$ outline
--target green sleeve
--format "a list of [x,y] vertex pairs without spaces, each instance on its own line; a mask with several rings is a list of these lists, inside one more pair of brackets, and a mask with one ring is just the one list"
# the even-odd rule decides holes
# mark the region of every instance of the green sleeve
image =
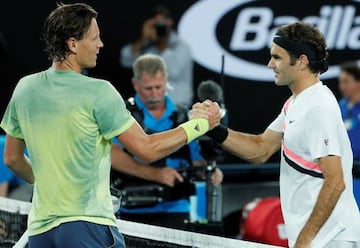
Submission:
[[135,121],[127,109],[123,99],[116,89],[109,83],[104,83],[98,91],[99,92],[98,97],[95,103],[94,110],[94,117],[98,124],[100,131],[105,138],[106,139],[111,139],[116,136],[127,130]]

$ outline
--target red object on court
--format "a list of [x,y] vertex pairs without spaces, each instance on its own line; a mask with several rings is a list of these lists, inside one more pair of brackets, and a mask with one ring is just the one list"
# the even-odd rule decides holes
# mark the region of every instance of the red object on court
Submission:
[[264,198],[257,198],[245,204],[242,210],[241,218],[240,223],[240,235],[241,239],[249,241],[262,243],[271,245],[275,245],[279,246],[288,247],[288,242],[286,234],[282,212],[281,211],[280,198],[276,197],[268,197]]

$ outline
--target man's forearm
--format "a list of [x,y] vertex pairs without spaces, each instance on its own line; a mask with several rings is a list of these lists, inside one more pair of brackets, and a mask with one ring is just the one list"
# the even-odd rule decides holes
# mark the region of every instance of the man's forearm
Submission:
[[141,164],[128,154],[122,150],[123,149],[113,143],[111,156],[112,158],[112,168],[118,171],[147,180],[154,180],[153,176],[152,169],[150,166]]
[[235,155],[252,163],[264,163],[275,151],[279,149],[279,144],[272,145],[264,139],[264,135],[255,135],[238,132],[233,130],[229,129],[229,133],[226,139],[222,144],[222,147],[226,150]]
[[150,181],[152,181],[169,186],[174,186],[175,180],[184,181],[180,174],[175,170],[171,168],[166,166],[161,168],[154,167],[150,165],[146,164],[142,164],[136,160],[127,153],[123,151],[120,147],[113,143],[111,152],[112,160],[112,168],[114,169],[131,175],[137,177]]
[[7,165],[16,175],[20,177],[28,183],[33,184],[35,180],[35,179],[32,168],[30,162],[30,161],[24,154],[23,158],[21,158]]
[[16,138],[10,135],[6,135],[6,142],[4,152],[4,161],[7,166],[17,175],[23,179],[27,182],[32,184],[35,180],[30,161],[24,153],[26,145],[23,139]]
[[143,143],[142,148],[145,149],[142,153],[146,157],[140,157],[142,161],[148,163],[156,161],[170,154],[182,146],[186,144],[186,137],[184,132],[181,128],[177,128],[172,130],[163,132],[162,133],[149,135],[149,142]]
[[333,181],[331,179],[325,180],[321,189],[317,200],[313,210],[307,222],[300,233],[295,247],[307,247],[301,244],[310,244],[311,242],[327,220],[331,214],[337,203],[345,187],[341,182]]
[[188,143],[202,135],[208,130],[209,126],[208,121],[204,119],[199,119],[195,120],[191,120],[182,124],[178,127],[170,130],[150,135],[146,135],[138,123],[136,123],[130,127],[127,131],[118,136],[119,141],[134,155],[138,157],[142,162],[149,163],[160,159],[172,153],[187,143]]

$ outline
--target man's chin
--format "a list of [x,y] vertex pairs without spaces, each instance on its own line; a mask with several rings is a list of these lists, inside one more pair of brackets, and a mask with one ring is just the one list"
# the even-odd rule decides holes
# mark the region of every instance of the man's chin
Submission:
[[277,79],[275,79],[275,84],[278,86],[284,86],[289,84],[283,81],[281,81]]
[[155,103],[147,103],[146,105],[148,109],[156,109],[160,107],[161,103],[159,102]]
[[96,62],[92,63],[94,64],[88,64],[85,66],[83,66],[83,69],[91,69],[96,67]]

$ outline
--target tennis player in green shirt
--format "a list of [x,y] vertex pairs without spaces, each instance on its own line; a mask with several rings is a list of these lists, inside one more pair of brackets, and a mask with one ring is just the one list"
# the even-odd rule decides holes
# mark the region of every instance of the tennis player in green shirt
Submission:
[[[78,3],[74,4],[58,4],[57,8],[51,12],[45,21],[43,35],[46,51],[53,65],[46,70],[23,77],[17,84],[0,125],[7,133],[4,155],[5,162],[15,173],[34,186],[32,205],[28,220],[29,247],[93,247],[125,247],[122,235],[117,230],[109,187],[111,138],[116,137],[131,152],[144,161],[154,161],[171,153],[187,143],[200,136],[219,123],[221,113],[209,114],[209,119],[199,118],[193,119],[172,130],[153,135],[146,135],[127,110],[122,98],[110,82],[81,74],[82,69],[95,67],[98,53],[103,46],[97,21],[97,12],[87,4]],[[209,108],[217,109],[217,105],[209,102]],[[31,160],[23,155],[26,147]]]

